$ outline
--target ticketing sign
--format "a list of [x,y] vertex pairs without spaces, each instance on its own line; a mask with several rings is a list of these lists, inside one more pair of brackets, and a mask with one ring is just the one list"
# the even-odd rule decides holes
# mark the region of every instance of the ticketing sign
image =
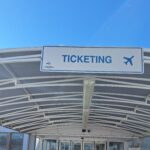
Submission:
[[128,74],[140,74],[144,73],[144,69],[143,52],[141,48],[122,48],[116,47],[118,48],[102,47],[50,47],[46,46],[48,47],[43,47],[41,62],[41,71],[46,72],[66,72],[87,73],[107,73]]

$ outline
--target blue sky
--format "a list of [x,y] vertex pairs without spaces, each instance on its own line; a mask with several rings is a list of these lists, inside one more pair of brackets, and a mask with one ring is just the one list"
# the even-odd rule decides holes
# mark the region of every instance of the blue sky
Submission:
[[0,48],[30,47],[48,45],[53,45],[96,46],[131,46],[150,47],[150,0],[0,0]]

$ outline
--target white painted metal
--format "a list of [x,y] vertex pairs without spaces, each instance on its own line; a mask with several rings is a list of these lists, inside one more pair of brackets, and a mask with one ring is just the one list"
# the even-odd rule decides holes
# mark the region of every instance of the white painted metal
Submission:
[[[84,133],[86,134],[80,133],[82,128],[88,128],[94,131],[95,137],[121,137],[119,133],[111,135],[112,132],[121,131],[127,136],[124,137],[135,137],[139,136],[150,135],[150,105],[149,92],[150,86],[149,69],[147,69],[145,74],[137,77],[136,75],[129,76],[107,75],[69,74],[45,74],[38,72],[42,47],[37,48],[9,49],[0,51],[0,69],[3,68],[3,72],[0,72],[0,121],[1,125],[18,130],[22,132],[36,133],[37,134],[42,135],[42,131],[51,133],[48,128],[53,129],[51,127],[64,129],[67,133],[62,136],[69,136],[69,132],[67,132],[66,126],[80,125],[74,129],[74,133],[70,133],[71,137],[76,131],[76,129],[80,130],[77,133],[81,136],[93,136],[92,134]],[[37,74],[31,70],[27,70],[24,68],[28,74],[27,75],[19,76],[21,70],[18,66],[24,67],[34,64],[33,67],[36,67]],[[150,61],[150,50],[144,48],[144,62],[148,68],[149,67]],[[100,133],[95,133],[95,125],[97,130],[101,128],[105,129],[102,136]],[[104,133],[111,128],[111,130],[108,134]],[[61,134],[60,129],[55,133]],[[6,75],[1,75],[4,71]]]
[[83,129],[87,129],[88,125],[88,121],[90,110],[91,101],[93,94],[94,87],[95,81],[94,79],[85,79],[84,82],[83,93],[84,91],[83,96],[83,106],[82,121],[82,127]]

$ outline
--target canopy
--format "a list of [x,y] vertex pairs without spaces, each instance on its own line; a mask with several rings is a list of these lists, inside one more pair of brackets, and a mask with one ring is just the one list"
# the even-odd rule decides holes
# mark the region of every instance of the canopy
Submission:
[[[2,49],[0,51],[0,119],[1,125],[22,132],[36,134],[40,136],[48,135],[63,136],[80,135],[106,137],[120,136],[124,133],[124,137],[136,137],[150,135],[150,96],[149,98],[150,90],[150,53],[149,49],[144,49],[144,65],[145,69],[144,74],[135,75],[135,74],[118,75],[114,74],[101,74],[57,73],[53,72],[49,73],[40,71],[40,63],[42,47],[37,47],[35,48]],[[67,132],[62,132],[62,130]]]

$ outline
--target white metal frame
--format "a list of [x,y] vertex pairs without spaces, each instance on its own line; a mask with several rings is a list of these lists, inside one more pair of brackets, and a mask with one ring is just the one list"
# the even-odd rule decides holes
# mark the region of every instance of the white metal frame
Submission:
[[[125,130],[140,136],[150,135],[150,113],[149,109],[150,105],[150,100],[147,95],[143,95],[127,93],[107,92],[95,92],[93,88],[116,88],[130,90],[141,90],[149,92],[150,86],[150,78],[131,76],[117,76],[111,75],[107,76],[87,75],[57,75],[45,76],[17,77],[13,71],[8,66],[8,64],[29,63],[35,63],[40,61],[42,46],[37,48],[15,49],[9,49],[0,51],[0,61],[0,66],[2,66],[10,77],[7,79],[0,79],[0,92],[12,90],[23,90],[24,94],[13,96],[9,95],[6,97],[0,97],[0,107],[6,107],[7,109],[0,111],[0,115],[1,125],[24,132],[32,133],[41,128],[54,125],[58,126],[67,123],[82,124],[82,128],[88,128],[88,124],[95,124],[103,127],[114,128]],[[60,87],[75,88],[83,88],[83,91],[71,91],[73,92],[66,91],[56,92],[58,91],[51,92],[31,93],[26,89],[31,88],[42,88],[47,88],[51,87],[55,88]],[[144,58],[144,63],[148,65],[150,64],[150,56],[146,55],[146,53],[150,54],[150,49],[143,49],[145,53]],[[54,104],[46,104],[50,100]],[[22,55],[27,52],[29,55]],[[117,116],[122,115],[123,117]]]

